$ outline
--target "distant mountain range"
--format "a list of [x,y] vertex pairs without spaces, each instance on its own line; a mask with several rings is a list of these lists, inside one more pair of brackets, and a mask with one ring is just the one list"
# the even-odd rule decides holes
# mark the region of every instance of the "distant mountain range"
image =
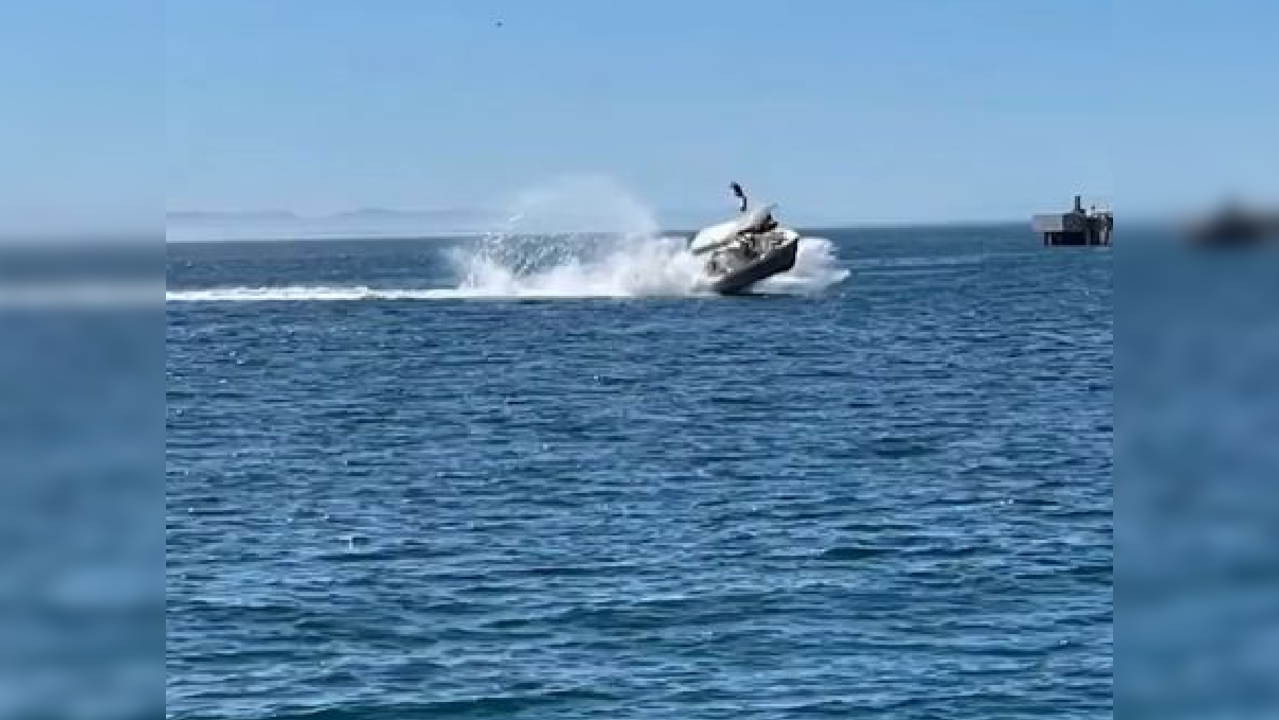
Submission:
[[[428,210],[406,210],[382,208],[363,208],[309,217],[285,210],[217,211],[194,210],[166,212],[166,236],[168,240],[230,239],[423,237],[428,236],[469,235],[503,231],[513,227],[526,232],[611,231],[619,228],[608,227],[609,219],[593,218],[589,211],[582,214],[564,213],[512,218],[509,212],[463,208]],[[662,219],[673,226],[690,228],[714,217],[708,213],[678,213]]]
[[219,212],[211,211],[195,211],[166,211],[166,221],[192,221],[238,219],[244,220],[261,219],[292,219],[298,217],[294,213],[284,210],[264,210]]
[[355,210],[312,216],[301,215],[287,210],[213,211],[198,210],[166,212],[166,236],[168,240],[187,240],[370,237],[415,237],[435,235],[482,233],[500,227],[502,219],[497,213],[467,209],[421,210],[403,210],[380,208],[364,208]]
[[[472,235],[516,229],[523,232],[618,231],[618,227],[609,227],[609,218],[594,217],[589,207],[579,213],[562,212],[531,217],[511,218],[509,212],[469,208],[410,210],[372,207],[319,215],[304,215],[281,209],[229,211],[183,210],[166,212],[166,239],[170,241],[201,240],[366,238],[418,237]],[[715,211],[682,209],[660,212],[657,219],[662,228],[670,232],[686,232],[733,215],[734,209]],[[837,225],[827,219],[803,217],[792,220],[804,226]]]
[[230,222],[320,222],[343,221],[385,220],[401,221],[416,220],[451,221],[464,220],[486,220],[495,217],[495,213],[478,210],[460,209],[428,210],[404,210],[381,208],[364,208],[355,210],[312,216],[305,216],[286,210],[208,211],[202,210],[166,212],[166,223],[205,222],[219,223]]

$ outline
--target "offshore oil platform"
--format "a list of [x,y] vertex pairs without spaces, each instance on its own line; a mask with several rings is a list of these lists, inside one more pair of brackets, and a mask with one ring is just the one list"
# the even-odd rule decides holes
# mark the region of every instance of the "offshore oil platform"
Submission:
[[1113,213],[1110,209],[1098,210],[1095,206],[1086,211],[1083,207],[1081,195],[1075,195],[1073,209],[1068,212],[1035,215],[1032,220],[1034,231],[1042,235],[1044,246],[1108,246],[1112,245],[1113,223]]

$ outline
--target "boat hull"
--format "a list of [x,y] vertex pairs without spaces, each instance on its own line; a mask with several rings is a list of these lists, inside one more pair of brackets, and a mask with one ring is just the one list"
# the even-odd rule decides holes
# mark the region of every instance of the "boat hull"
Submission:
[[795,265],[798,247],[798,239],[792,239],[771,250],[756,261],[716,278],[711,285],[712,291],[724,295],[732,295],[744,293],[754,285],[772,276],[791,270]]

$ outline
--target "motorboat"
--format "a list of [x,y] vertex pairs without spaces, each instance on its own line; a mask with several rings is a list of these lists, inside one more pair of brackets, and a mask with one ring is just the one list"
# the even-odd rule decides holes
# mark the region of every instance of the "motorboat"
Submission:
[[740,217],[702,229],[689,241],[689,250],[693,255],[706,257],[705,272],[711,291],[727,295],[746,293],[758,283],[770,277],[790,270],[795,266],[800,236],[795,230],[779,225],[774,217],[775,205],[768,205],[743,213]]

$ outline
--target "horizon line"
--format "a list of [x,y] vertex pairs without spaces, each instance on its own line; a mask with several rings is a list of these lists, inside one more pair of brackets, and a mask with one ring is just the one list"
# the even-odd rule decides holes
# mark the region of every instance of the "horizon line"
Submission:
[[[237,237],[198,236],[186,238],[170,237],[166,229],[165,244],[206,243],[339,242],[439,241],[483,238],[493,232],[473,229],[451,232],[367,234],[301,235],[294,236],[280,235],[249,235]],[[829,231],[905,230],[917,229],[1002,228],[1024,224],[1030,233],[1031,227],[1029,220],[994,220],[895,222],[821,223],[795,226],[799,230],[806,232]],[[663,228],[658,232],[683,235],[695,232],[695,228],[673,228]],[[596,235],[622,234],[614,231],[598,230],[576,230],[571,234]],[[532,234],[564,234],[555,230]]]

